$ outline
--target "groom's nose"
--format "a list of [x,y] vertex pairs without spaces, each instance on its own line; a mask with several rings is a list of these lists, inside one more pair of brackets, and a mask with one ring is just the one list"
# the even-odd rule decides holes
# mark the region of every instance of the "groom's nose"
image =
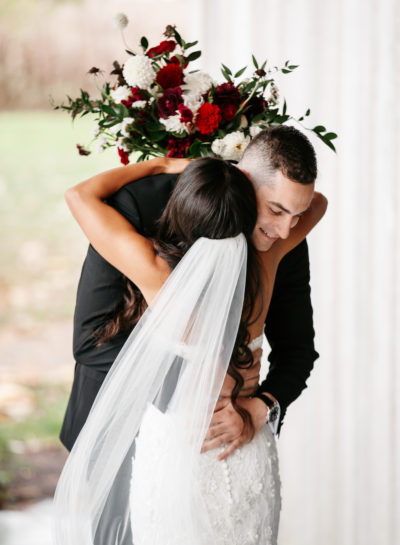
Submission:
[[280,218],[280,220],[276,227],[277,227],[277,233],[280,238],[285,239],[289,236],[292,225],[292,218],[289,214],[287,216]]

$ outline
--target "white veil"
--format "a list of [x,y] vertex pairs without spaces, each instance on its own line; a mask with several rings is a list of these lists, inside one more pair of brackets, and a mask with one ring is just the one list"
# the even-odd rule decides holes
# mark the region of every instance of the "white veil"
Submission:
[[201,448],[231,357],[242,312],[246,275],[247,247],[245,237],[241,234],[234,238],[215,240],[201,238],[192,246],[171,274],[131,334],[106,377],[83,429],[64,467],[55,493],[54,545],[132,545],[130,534],[130,515],[135,522],[135,510],[130,514],[129,490],[136,439],[147,412],[155,407],[168,418],[168,440],[162,444],[163,469],[157,477],[157,487],[152,497],[151,507],[155,520],[146,531],[146,544],[168,545],[168,535],[171,544],[208,545],[214,542],[205,504],[196,486],[196,475]]

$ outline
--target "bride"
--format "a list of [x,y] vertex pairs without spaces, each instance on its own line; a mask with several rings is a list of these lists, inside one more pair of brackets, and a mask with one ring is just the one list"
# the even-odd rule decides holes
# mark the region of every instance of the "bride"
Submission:
[[[56,490],[54,536],[56,545],[125,545],[132,529],[133,545],[271,545],[276,544],[280,507],[280,482],[275,440],[269,427],[264,425],[251,441],[222,461],[217,459],[218,449],[200,453],[216,403],[229,373],[240,385],[239,370],[252,365],[252,352],[258,347],[274,278],[280,259],[300,242],[324,214],[326,203],[322,196],[315,194],[308,210],[286,240],[277,241],[262,260],[258,259],[251,237],[257,218],[256,198],[251,182],[238,168],[222,160],[206,158],[193,161],[156,158],[144,163],[135,164],[102,173],[68,190],[66,198],[74,216],[97,251],[139,287],[147,308],[117,358],[104,382],[85,425],[66,463]],[[160,221],[158,239],[151,241],[140,235],[126,219],[103,201],[131,180],[163,172],[179,172],[183,170]],[[252,424],[249,414],[236,403],[237,388],[233,388],[232,403],[251,430]],[[126,480],[131,480],[130,497],[117,493]]]

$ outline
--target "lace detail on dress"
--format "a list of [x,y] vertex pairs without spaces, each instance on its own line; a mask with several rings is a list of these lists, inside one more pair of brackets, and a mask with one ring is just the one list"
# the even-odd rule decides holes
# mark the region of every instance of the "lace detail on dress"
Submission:
[[[224,461],[218,461],[217,457],[224,447],[216,449],[200,454],[197,484],[206,504],[215,537],[214,545],[276,545],[281,504],[279,468],[276,441],[268,425],[265,425],[251,442],[238,449]],[[186,545],[184,537],[179,535],[179,528],[173,537],[163,534],[163,525],[159,514],[153,512],[152,503],[157,485],[159,472],[167,470],[163,461],[163,445],[167,440],[171,440],[169,417],[150,404],[144,418],[140,434],[137,439],[135,461],[131,484],[131,509],[135,514],[132,524],[134,545]],[[153,524],[160,525],[159,540],[156,544],[148,542],[148,527]]]

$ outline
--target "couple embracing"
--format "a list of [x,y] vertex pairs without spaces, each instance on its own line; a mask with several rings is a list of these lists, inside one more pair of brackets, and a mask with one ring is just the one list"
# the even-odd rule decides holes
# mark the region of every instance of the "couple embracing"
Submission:
[[[279,126],[261,131],[248,146],[237,166],[212,157],[194,160],[158,158],[101,173],[66,191],[68,205],[90,242],[79,285],[74,323],[75,378],[60,438],[71,452],[56,490],[55,544],[143,545],[274,545],[277,541],[281,498],[276,440],[288,405],[302,393],[316,357],[310,297],[308,252],[305,237],[326,212],[326,198],[313,190],[317,173],[314,149],[304,134],[289,126]],[[260,359],[264,333],[271,347],[268,376],[260,384]]]

